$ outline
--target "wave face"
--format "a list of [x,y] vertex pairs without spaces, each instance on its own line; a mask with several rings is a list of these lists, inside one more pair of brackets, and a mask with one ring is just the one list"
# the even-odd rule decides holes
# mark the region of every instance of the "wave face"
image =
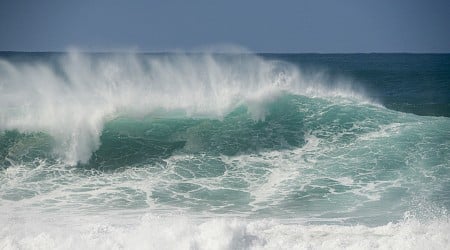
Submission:
[[73,52],[65,54],[16,54],[3,56],[0,63],[0,207],[7,212],[1,214],[0,248],[80,248],[79,241],[87,248],[104,249],[119,248],[132,249],[148,246],[177,249],[382,248],[420,248],[424,246],[440,249],[448,245],[450,232],[447,212],[450,207],[450,118],[443,116],[421,116],[389,109],[373,100],[381,99],[367,91],[369,87],[351,81],[351,76],[303,67],[282,55],[218,54],[173,54],[141,55],[81,54]]

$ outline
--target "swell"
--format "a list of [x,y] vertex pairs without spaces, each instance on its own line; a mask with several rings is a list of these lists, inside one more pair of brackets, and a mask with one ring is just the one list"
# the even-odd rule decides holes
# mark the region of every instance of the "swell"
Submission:
[[324,82],[321,72],[304,75],[299,69],[288,63],[275,60],[266,60],[254,55],[244,54],[240,55],[206,54],[136,55],[132,54],[112,55],[91,55],[72,52],[67,54],[55,55],[45,58],[22,60],[4,59],[0,60],[0,74],[2,78],[0,85],[0,130],[5,131],[17,130],[22,133],[35,133],[42,132],[52,137],[53,152],[70,165],[88,162],[92,155],[101,145],[100,139],[105,123],[124,116],[141,118],[151,115],[160,117],[168,114],[185,117],[206,117],[220,120],[243,104],[254,121],[264,120],[266,115],[265,105],[275,99],[284,92],[312,97],[335,98],[348,98],[362,102],[370,102],[364,96],[338,80],[334,82]]

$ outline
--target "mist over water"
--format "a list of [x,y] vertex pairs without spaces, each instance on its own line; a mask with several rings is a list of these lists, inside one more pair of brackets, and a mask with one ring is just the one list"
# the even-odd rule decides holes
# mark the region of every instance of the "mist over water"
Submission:
[[349,85],[334,89],[320,81],[321,74],[303,76],[298,69],[287,63],[275,60],[267,61],[250,54],[231,56],[224,54],[197,54],[188,56],[181,54],[140,56],[131,54],[95,56],[73,52],[46,61],[18,62],[0,61],[2,80],[1,87],[2,91],[0,120],[0,130],[17,130],[21,132],[46,132],[55,139],[57,152],[68,164],[86,163],[93,152],[101,146],[99,140],[105,123],[121,116],[144,117],[153,114],[160,116],[180,115],[187,117],[207,117],[220,120],[239,105],[246,105],[251,116],[256,120],[263,120],[265,116],[265,105],[284,92],[314,96],[339,96],[343,97],[356,96],[363,98],[351,90]]
[[[423,248],[444,249],[450,241],[448,210],[450,206],[450,119],[427,110],[431,107],[428,99],[416,93],[425,86],[422,81],[406,85],[412,69],[425,81],[435,79],[434,107],[440,107],[438,114],[447,113],[445,66],[448,62],[446,56],[438,56],[423,66],[423,72],[411,63],[419,60],[414,56],[406,60],[403,55],[386,55],[375,58],[371,55],[255,55],[246,53],[152,54],[88,54],[72,52],[59,54],[37,53],[0,54],[0,206],[4,212],[0,216],[0,249],[53,249],[137,249],[147,246],[153,249],[236,249]],[[377,60],[384,64],[369,63]]]

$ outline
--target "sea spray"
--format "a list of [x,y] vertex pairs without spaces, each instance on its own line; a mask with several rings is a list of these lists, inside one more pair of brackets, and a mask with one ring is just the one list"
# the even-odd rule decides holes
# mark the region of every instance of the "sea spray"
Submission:
[[333,96],[365,98],[360,94],[356,94],[349,86],[329,87],[329,83],[320,82],[320,74],[303,76],[299,69],[285,62],[274,60],[266,60],[254,55],[245,54],[234,56],[219,54],[196,54],[140,55],[130,54],[94,56],[75,52],[62,55],[48,61],[24,62],[9,61],[4,59],[0,61],[1,87],[0,104],[2,108],[0,112],[0,130],[17,130],[21,132],[46,132],[55,139],[55,152],[69,164],[86,163],[90,158],[92,153],[99,148],[104,123],[117,117],[126,116],[143,117],[156,112],[159,116],[176,112],[189,117],[209,117],[213,119],[221,119],[231,111],[240,105],[247,105],[251,116],[256,120],[263,120],[266,114],[265,105],[284,92],[322,97]]

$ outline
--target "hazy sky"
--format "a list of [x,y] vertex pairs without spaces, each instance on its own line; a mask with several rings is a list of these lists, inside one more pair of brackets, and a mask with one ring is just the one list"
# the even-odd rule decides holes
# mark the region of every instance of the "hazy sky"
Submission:
[[64,1],[36,0],[0,0],[0,50],[33,51],[61,51],[73,47],[88,51],[123,50],[132,49],[146,51],[194,50],[205,47],[226,44],[238,45],[259,52],[450,52],[450,0],[322,0],[300,1],[269,1],[231,0],[175,1],[91,0]]

